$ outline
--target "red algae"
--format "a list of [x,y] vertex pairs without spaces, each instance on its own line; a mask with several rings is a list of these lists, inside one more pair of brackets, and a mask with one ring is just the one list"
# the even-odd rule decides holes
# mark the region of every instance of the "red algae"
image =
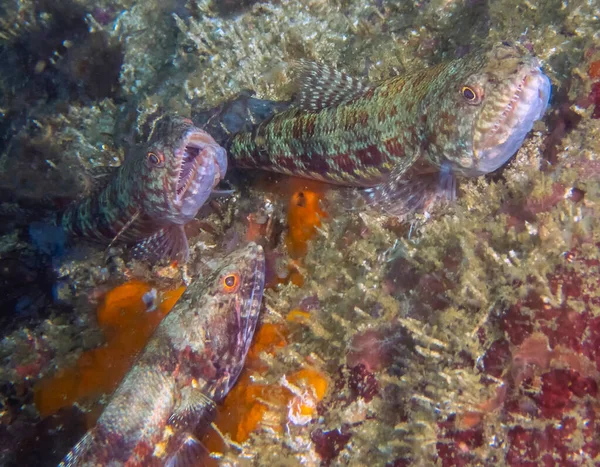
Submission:
[[588,72],[589,76],[594,79],[600,79],[600,60],[596,60],[589,65]]
[[[508,427],[506,464],[512,466],[563,465],[581,465],[581,458],[598,460],[600,453],[600,426],[598,422],[600,367],[598,352],[600,318],[593,316],[593,307],[598,305],[595,293],[598,281],[599,265],[595,257],[599,245],[588,245],[594,248],[581,249],[577,248],[564,255],[565,260],[547,279],[554,300],[544,298],[534,291],[511,307],[498,322],[505,337],[492,342],[482,359],[484,374],[504,380],[497,386],[496,397],[479,404],[479,411],[466,411],[456,417],[456,422],[450,418],[444,423],[460,431],[446,431],[446,441],[438,444],[438,451],[443,465],[469,465],[469,449],[461,450],[458,433],[470,433],[475,437],[483,434],[485,418],[499,416]],[[524,417],[536,421],[535,427],[521,424]]]
[[150,311],[143,297],[151,291],[151,285],[138,281],[131,281],[108,292],[98,309],[98,322],[104,333],[106,340],[106,344],[98,348],[82,353],[74,367],[64,369],[54,376],[42,379],[36,386],[34,392],[34,402],[42,418],[55,413],[61,408],[69,406],[76,402],[95,402],[104,394],[109,394],[114,391],[162,319],[171,309],[184,291],[183,287],[160,294],[159,303],[156,309]]
[[315,444],[315,448],[322,460],[324,465],[330,465],[351,438],[351,433],[345,428],[327,431],[324,431],[319,428],[311,432],[311,439]]
[[500,378],[503,374],[504,370],[508,365],[511,356],[510,351],[510,345],[508,341],[504,339],[501,339],[494,341],[485,354],[482,360],[484,369],[486,373],[496,378]]
[[595,119],[596,119],[600,118],[600,82],[597,82],[592,85],[592,91],[591,93],[592,101],[595,106],[594,110],[591,117]]
[[[483,445],[483,434],[480,430],[474,429],[457,429],[454,418],[450,416],[449,420],[439,424],[439,427],[442,434],[442,440],[437,443],[436,448],[444,466],[464,466],[471,465],[475,459],[475,455],[471,452]],[[446,443],[444,440],[451,441]]]
[[351,397],[354,399],[362,398],[365,402],[369,402],[378,394],[380,389],[378,381],[374,373],[370,371],[362,364],[360,364],[348,368],[349,373],[347,381]]

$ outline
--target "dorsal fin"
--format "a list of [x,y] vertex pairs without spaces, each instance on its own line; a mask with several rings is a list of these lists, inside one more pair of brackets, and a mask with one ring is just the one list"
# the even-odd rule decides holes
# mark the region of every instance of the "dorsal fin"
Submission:
[[119,168],[116,166],[100,166],[91,168],[85,170],[83,174],[86,184],[86,196],[92,195],[101,191],[106,187]]
[[342,103],[347,102],[360,96],[369,88],[362,80],[352,77],[327,65],[320,64],[310,61],[302,60],[296,65],[298,72],[298,91],[295,103],[304,110],[316,112],[326,108],[334,107]]

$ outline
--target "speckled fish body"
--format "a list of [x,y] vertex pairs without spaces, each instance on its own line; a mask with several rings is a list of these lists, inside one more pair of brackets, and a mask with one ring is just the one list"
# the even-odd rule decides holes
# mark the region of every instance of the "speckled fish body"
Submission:
[[227,157],[224,149],[217,144],[209,134],[195,127],[190,120],[175,116],[163,116],[153,121],[145,141],[130,152],[120,167],[102,174],[102,188],[68,208],[61,218],[61,224],[71,236],[87,238],[107,244],[115,241],[127,244],[136,244],[136,254],[148,257],[166,257],[186,259],[188,245],[183,226],[195,216],[227,169]]
[[203,422],[209,424],[215,404],[220,402],[235,383],[243,366],[255,329],[264,287],[264,255],[261,247],[253,243],[225,257],[210,277],[192,283],[171,312],[164,318],[138,360],[116,390],[94,428],[85,435],[62,462],[62,466],[110,465],[114,466],[193,465],[202,448],[192,434]]
[[535,121],[543,116],[550,96],[550,82],[540,69],[539,62],[523,47],[500,44],[487,51],[472,54],[456,60],[370,85],[327,67],[304,63],[299,79],[300,89],[296,104],[281,112],[275,113],[251,129],[231,136],[225,144],[231,160],[237,167],[256,168],[344,185],[371,188],[372,196],[392,211],[396,202],[405,204],[411,196],[424,197],[420,190],[428,191],[431,180],[437,185],[441,175],[473,177],[496,170],[515,154]]

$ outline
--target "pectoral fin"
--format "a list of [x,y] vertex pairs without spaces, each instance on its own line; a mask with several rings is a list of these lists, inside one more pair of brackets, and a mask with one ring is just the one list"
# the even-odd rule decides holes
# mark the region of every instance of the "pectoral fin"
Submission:
[[185,429],[194,430],[199,423],[203,420],[209,420],[214,417],[216,408],[215,403],[208,397],[199,390],[192,387],[186,387],[182,390],[180,402],[177,407],[169,419],[169,424],[177,427],[181,429]]
[[188,386],[183,389],[180,396],[180,401],[177,407],[169,419],[169,424],[176,432],[180,433],[170,442],[169,451],[170,453],[165,462],[165,466],[176,467],[183,467],[204,465],[201,460],[207,456],[208,452],[204,446],[190,433],[195,431],[200,423],[204,421],[208,424],[214,417],[216,408],[215,403],[198,389]]
[[92,430],[87,432],[75,446],[71,450],[65,457],[58,467],[72,467],[77,465],[81,465],[89,449],[94,438],[94,430]]
[[133,250],[134,258],[152,261],[157,261],[164,258],[186,262],[189,257],[188,241],[183,226],[178,224],[174,224],[160,230],[151,236],[138,243]]
[[368,203],[380,207],[388,213],[403,219],[415,214],[429,212],[436,204],[445,200],[450,201],[455,199],[456,185],[456,177],[451,173],[445,170],[440,171],[420,173],[415,170],[410,169],[400,177],[391,176],[388,181],[378,186],[365,191]]
[[126,232],[129,227],[137,220],[141,213],[138,209],[133,215],[124,225],[111,241],[106,249],[107,250],[108,250],[117,242],[124,232]]
[[209,452],[207,450],[194,436],[188,433],[183,433],[174,440],[173,452],[165,459],[165,467],[196,467],[204,465],[201,459],[208,457]]

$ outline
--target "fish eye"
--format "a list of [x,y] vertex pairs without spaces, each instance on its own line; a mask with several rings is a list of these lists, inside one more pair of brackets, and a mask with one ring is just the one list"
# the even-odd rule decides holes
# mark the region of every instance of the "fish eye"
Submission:
[[160,153],[158,154],[154,152],[149,152],[147,155],[147,161],[150,166],[157,167],[162,167],[164,163],[164,156]]
[[223,290],[228,293],[236,292],[239,288],[240,282],[240,276],[236,273],[232,273],[224,276],[222,280]]
[[464,99],[470,104],[479,104],[481,101],[481,96],[473,87],[467,86],[463,86],[460,91]]

